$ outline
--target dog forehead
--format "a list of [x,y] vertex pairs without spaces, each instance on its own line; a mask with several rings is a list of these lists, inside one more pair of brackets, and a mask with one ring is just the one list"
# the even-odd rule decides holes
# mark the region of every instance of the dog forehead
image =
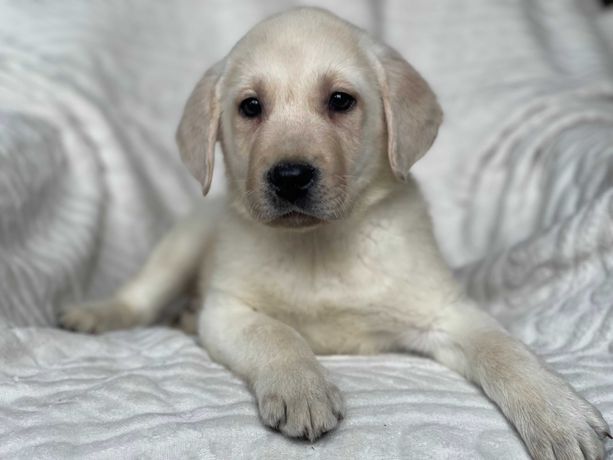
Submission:
[[307,49],[332,49],[338,46],[350,48],[355,45],[356,35],[360,30],[355,26],[327,11],[315,8],[300,8],[270,17],[255,25],[236,45],[234,51],[239,52],[244,49],[249,52],[256,48],[276,47],[287,48],[297,44],[303,46]]
[[355,71],[360,67],[364,67],[365,61],[360,45],[359,29],[331,14],[322,10],[306,8],[291,11],[268,19],[258,24],[241,39],[229,54],[226,69],[228,74],[244,78],[256,74],[279,79],[288,82],[306,81],[311,77],[333,72],[337,73],[347,70]]

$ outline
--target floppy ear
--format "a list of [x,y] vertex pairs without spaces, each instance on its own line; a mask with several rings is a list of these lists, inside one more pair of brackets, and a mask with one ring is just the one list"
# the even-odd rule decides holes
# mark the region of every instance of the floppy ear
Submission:
[[219,83],[224,63],[221,61],[209,69],[197,84],[187,101],[176,135],[177,142],[182,160],[194,177],[201,183],[203,196],[207,194],[210,187],[213,172],[215,148],[217,140],[220,116]]
[[425,154],[435,140],[443,115],[435,95],[428,84],[414,68],[396,51],[385,45],[375,45],[374,65],[380,87],[388,138],[387,145],[389,162],[395,176],[402,181],[407,179],[410,167]]

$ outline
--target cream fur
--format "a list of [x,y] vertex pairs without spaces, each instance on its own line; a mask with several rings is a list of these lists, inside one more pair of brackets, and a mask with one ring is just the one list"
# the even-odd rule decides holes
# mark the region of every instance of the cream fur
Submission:
[[[189,101],[177,136],[184,160],[207,191],[212,169],[211,142],[220,137],[228,173],[228,196],[205,203],[163,240],[141,272],[110,301],[67,310],[61,319],[66,327],[93,332],[153,323],[163,308],[198,273],[203,302],[196,329],[210,356],[244,378],[254,391],[263,422],[290,436],[314,439],[335,427],[344,414],[343,397],[319,364],[314,354],[400,351],[424,353],[464,375],[483,389],[514,425],[534,459],[604,458],[602,440],[609,428],[598,411],[549,370],[533,354],[464,296],[437,249],[426,204],[408,169],[430,147],[441,119],[441,111],[427,83],[394,50],[375,42],[361,30],[320,9],[299,9],[271,18],[252,29],[222,62],[209,71]],[[313,214],[324,223],[295,229],[273,224],[278,217],[266,201],[263,172],[278,160],[297,155],[310,160],[323,171],[320,204]],[[357,109],[343,118],[331,120],[320,108],[320,99],[337,85],[357,95]],[[265,115],[258,126],[241,119],[236,109],[241,98],[256,94],[265,99]]]

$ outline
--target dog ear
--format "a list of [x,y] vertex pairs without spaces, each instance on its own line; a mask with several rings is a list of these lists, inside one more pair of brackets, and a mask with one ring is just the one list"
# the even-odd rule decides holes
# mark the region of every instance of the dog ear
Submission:
[[436,97],[428,84],[414,68],[395,50],[385,45],[375,45],[374,64],[381,93],[387,132],[387,145],[389,162],[395,176],[402,181],[407,179],[410,167],[426,153],[434,141],[443,118],[443,114]]
[[209,69],[197,84],[187,101],[176,135],[177,142],[182,160],[194,177],[201,183],[203,196],[208,193],[211,183],[214,163],[215,147],[217,141],[220,118],[219,84],[224,64],[223,60]]

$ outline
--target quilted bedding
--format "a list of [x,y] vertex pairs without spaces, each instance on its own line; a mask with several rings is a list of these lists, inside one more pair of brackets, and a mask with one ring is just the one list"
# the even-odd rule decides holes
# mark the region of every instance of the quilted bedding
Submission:
[[[94,337],[56,329],[56,310],[64,303],[107,295],[138,268],[157,239],[199,198],[198,189],[178,160],[172,137],[182,106],[196,79],[256,21],[297,2],[276,0],[223,2],[219,0],[47,2],[9,0],[0,3],[0,458],[383,458],[524,459],[528,457],[518,437],[492,403],[459,376],[424,358],[398,355],[320,358],[346,396],[348,415],[338,430],[314,444],[288,440],[260,426],[253,400],[243,383],[209,359],[193,337],[165,327],[116,332]],[[613,423],[613,16],[599,12],[590,0],[432,1],[315,1],[380,36],[400,50],[432,83],[446,112],[446,121],[432,151],[414,168],[432,207],[438,238],[449,261],[471,295],[568,380]],[[212,193],[223,189],[223,171],[216,169]],[[607,443],[607,454],[613,459],[613,442]]]

